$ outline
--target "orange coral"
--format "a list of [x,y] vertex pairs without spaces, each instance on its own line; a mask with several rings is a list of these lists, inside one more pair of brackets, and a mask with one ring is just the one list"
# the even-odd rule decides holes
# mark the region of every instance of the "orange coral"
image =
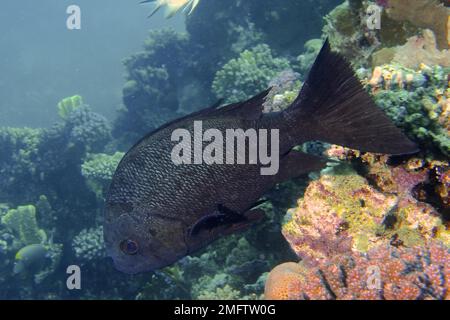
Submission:
[[304,280],[303,274],[305,270],[300,264],[292,262],[288,262],[279,265],[274,268],[270,273],[266,281],[265,290],[265,294],[264,292],[265,299],[272,300],[293,300],[298,299],[298,294],[301,290]]

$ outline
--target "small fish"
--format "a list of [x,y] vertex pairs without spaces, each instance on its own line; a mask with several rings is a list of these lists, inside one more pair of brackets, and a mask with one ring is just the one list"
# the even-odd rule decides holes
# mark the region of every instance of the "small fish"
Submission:
[[24,247],[17,252],[15,256],[15,263],[13,269],[14,274],[22,273],[22,272],[36,268],[36,269],[43,265],[44,262],[47,257],[47,249],[43,245],[39,244],[33,244]]
[[188,14],[191,14],[198,5],[201,0],[145,0],[140,3],[146,3],[155,2],[155,7],[149,17],[153,16],[161,7],[166,6],[166,12],[165,17],[170,18],[174,16],[178,12],[181,10],[187,10],[189,8]]
[[[392,154],[404,154],[417,152],[417,146],[405,137],[402,133],[374,103],[355,76],[349,64],[339,55],[331,51],[327,40],[317,58],[299,95],[288,109],[275,113],[263,114],[263,105],[267,90],[246,101],[222,107],[213,106],[169,123],[146,135],[130,149],[121,161],[113,177],[106,201],[104,231],[107,252],[118,270],[131,274],[163,268],[196,251],[222,236],[246,229],[264,217],[264,212],[256,207],[259,199],[277,183],[323,168],[327,160],[317,156],[294,151],[293,147],[310,140],[319,140],[369,152]],[[279,169],[276,175],[260,175],[261,164],[175,164],[171,159],[171,153],[174,143],[170,136],[175,129],[182,128],[194,133],[194,121],[201,120],[205,129],[214,128],[223,133],[229,128],[279,130]]]

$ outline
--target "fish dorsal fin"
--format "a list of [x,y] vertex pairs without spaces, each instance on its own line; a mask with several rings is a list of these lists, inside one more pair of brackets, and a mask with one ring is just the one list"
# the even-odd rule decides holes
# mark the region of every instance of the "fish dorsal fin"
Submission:
[[237,118],[249,120],[256,120],[260,118],[262,114],[264,99],[272,88],[270,88],[245,101],[227,105],[222,107],[218,107],[223,103],[223,99],[219,100],[213,105],[209,107],[173,120],[151,131],[134,144],[130,150],[141,143],[145,139],[159,131],[181,121],[190,120],[194,121],[196,120],[205,119],[223,116],[221,117]]
[[223,100],[221,99],[211,106],[200,110],[175,119],[168,122],[154,129],[149,132],[134,144],[130,149],[130,150],[137,146],[138,145],[144,140],[157,132],[174,124],[188,119],[192,119],[193,121],[197,119],[205,118],[214,113],[221,104]]
[[219,108],[210,115],[215,116],[221,116],[233,118],[238,118],[248,120],[257,120],[262,116],[263,112],[263,106],[264,100],[268,93],[270,92],[271,88],[266,90],[245,101],[240,102],[232,104]]

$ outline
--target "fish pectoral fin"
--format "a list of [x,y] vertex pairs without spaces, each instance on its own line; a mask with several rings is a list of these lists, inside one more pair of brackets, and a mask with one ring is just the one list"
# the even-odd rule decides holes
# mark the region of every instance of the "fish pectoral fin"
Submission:
[[244,213],[245,220],[231,224],[224,232],[224,235],[226,235],[241,231],[244,231],[250,227],[255,223],[256,223],[260,221],[266,216],[264,210],[260,209],[253,209]]
[[190,236],[194,236],[198,235],[202,231],[210,231],[216,228],[223,226],[230,226],[236,223],[244,222],[248,220],[246,215],[236,212],[221,204],[218,204],[216,210],[211,214],[205,216],[196,221],[192,227],[189,232]]
[[275,177],[277,183],[306,174],[313,171],[318,171],[322,169],[326,166],[327,159],[314,155],[291,150],[285,155],[281,158],[279,171]]

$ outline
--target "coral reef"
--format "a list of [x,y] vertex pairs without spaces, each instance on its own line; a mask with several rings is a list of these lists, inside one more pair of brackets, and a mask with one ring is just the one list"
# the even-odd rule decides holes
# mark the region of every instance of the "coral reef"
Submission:
[[95,192],[98,197],[104,197],[105,193],[114,173],[117,166],[124,155],[125,154],[121,152],[117,152],[112,155],[104,154],[90,154],[82,165],[81,170],[82,175],[87,179],[87,183],[91,190]]
[[71,112],[67,117],[65,129],[70,132],[70,138],[69,143],[85,146],[86,151],[93,151],[101,149],[110,139],[110,133],[111,129],[107,120],[102,116],[91,111],[89,107],[85,106],[80,106]]
[[81,262],[88,262],[96,259],[100,259],[105,257],[105,252],[103,234],[103,226],[98,226],[100,227],[88,229],[84,229],[77,235],[73,238],[72,243],[72,247],[75,253],[75,255],[79,260]]
[[[379,158],[375,161],[370,159],[374,155],[368,154],[362,157],[370,164],[367,175],[370,180],[376,183],[378,190],[371,186],[367,180],[348,167],[342,169],[336,168],[326,171],[318,180],[311,182],[306,190],[303,198],[299,200],[297,208],[289,211],[282,232],[297,255],[312,265],[321,263],[350,251],[367,252],[372,247],[381,243],[397,242],[409,247],[426,244],[429,239],[438,239],[450,247],[450,234],[443,223],[441,215],[430,205],[415,199],[412,194],[413,188],[427,180],[428,170],[424,169],[418,172],[408,170],[403,166],[391,167],[386,164],[386,157]],[[338,155],[336,151],[330,150],[328,155]]]
[[[191,62],[187,36],[168,29],[151,31],[144,44],[144,51],[136,54],[124,60],[124,64],[127,70],[127,81],[123,89],[123,97],[124,107],[119,113],[114,125],[114,135],[122,140],[127,146],[151,130],[176,117],[183,101],[194,91],[200,90],[196,82],[192,81],[195,71]],[[188,105],[196,103],[194,101],[189,101]],[[202,107],[201,102],[196,108]]]
[[422,35],[414,36],[408,39],[406,43],[403,45],[392,48],[385,48],[373,54],[373,65],[376,66],[383,64],[395,63],[403,66],[404,67],[417,70],[421,64],[429,65],[430,66],[439,65],[443,67],[450,67],[450,51],[447,49],[441,51],[437,48],[435,36],[432,31],[427,29],[422,32]]
[[79,95],[73,95],[75,96],[65,98],[59,102],[57,106],[58,114],[64,120],[68,118],[69,114],[73,112],[76,109],[82,106],[83,105],[83,101],[81,96]]
[[18,244],[23,246],[33,244],[38,244],[46,241],[47,237],[45,231],[38,228],[36,217],[36,208],[32,205],[28,205],[26,206],[20,206],[15,209],[10,209],[1,219],[1,223],[12,231],[17,236]]
[[298,93],[302,84],[299,79],[300,75],[292,70],[286,69],[280,73],[274,78],[270,81],[268,85],[271,89],[265,98],[265,102],[263,104],[264,107],[263,112],[267,113],[272,112],[277,112],[286,109],[295,99],[298,95]]
[[324,42],[320,39],[311,39],[306,42],[304,46],[305,48],[305,52],[298,56],[297,59],[299,67],[299,71],[302,75],[306,75],[309,71],[310,68],[315,60],[316,57],[322,47],[323,43]]
[[279,73],[290,68],[289,61],[281,58],[274,58],[268,45],[263,44],[257,46],[251,50],[246,50],[240,54],[239,58],[230,60],[217,72],[212,85],[212,89],[217,97],[224,98],[226,103],[231,103],[244,100],[264,90],[268,87],[270,81]]
[[380,41],[377,37],[377,32],[368,28],[366,21],[366,16],[367,8],[371,3],[367,1],[346,1],[333,9],[329,14],[325,16],[325,23],[322,34],[328,39],[333,50],[337,51],[357,66],[362,66],[366,64],[374,50],[380,46]]
[[431,67],[423,64],[420,71],[409,69],[397,64],[377,66],[371,75],[363,77],[362,81],[373,96],[376,102],[396,124],[404,130],[410,138],[421,143],[426,147],[448,156],[450,152],[449,100],[448,77],[449,69],[438,66]]
[[449,249],[442,246],[438,243],[432,242],[427,247],[398,248],[391,246],[381,245],[371,249],[366,255],[355,253],[345,256],[340,256],[314,267],[303,264],[286,263],[274,268],[269,275],[266,285],[265,299],[287,299],[328,300],[332,299],[345,300],[394,300],[449,299],[450,272],[449,268],[450,256]]
[[388,17],[396,21],[406,21],[418,27],[432,30],[436,36],[438,45],[440,50],[448,49],[448,29],[447,25],[450,12],[450,8],[446,7],[436,0],[416,0],[412,1],[402,0],[389,0],[388,5],[386,10]]
[[[411,18],[410,8],[399,10],[397,6],[382,11],[382,30],[369,30],[366,9],[375,1],[307,0],[255,0],[237,1],[203,0],[186,19],[186,33],[164,30],[151,30],[142,50],[124,60],[126,76],[123,92],[123,102],[112,127],[104,117],[94,113],[78,94],[61,100],[55,111],[60,121],[50,128],[0,128],[0,298],[39,299],[179,299],[261,299],[265,287],[265,297],[277,299],[320,298],[352,299],[369,298],[448,298],[449,194],[449,101],[447,56],[437,22],[429,19],[433,12],[442,11],[442,7],[426,4],[424,17]],[[420,144],[421,153],[412,157],[392,158],[359,152],[314,141],[295,148],[319,155],[327,148],[327,155],[349,163],[328,168],[319,176],[315,173],[278,185],[266,195],[267,202],[261,205],[267,216],[264,222],[243,233],[226,237],[169,267],[146,274],[130,276],[116,271],[105,255],[101,224],[104,196],[113,173],[124,152],[143,135],[172,119],[213,104],[220,97],[230,102],[243,99],[271,86],[264,104],[264,112],[276,112],[284,109],[294,100],[325,37],[330,39],[333,49],[345,55],[354,65],[363,83],[379,105],[411,139]],[[83,265],[83,290],[67,291],[65,267],[71,264]],[[380,266],[381,290],[367,290],[367,269],[373,266]],[[297,261],[300,255],[302,262],[283,264],[268,272],[283,261]]]

